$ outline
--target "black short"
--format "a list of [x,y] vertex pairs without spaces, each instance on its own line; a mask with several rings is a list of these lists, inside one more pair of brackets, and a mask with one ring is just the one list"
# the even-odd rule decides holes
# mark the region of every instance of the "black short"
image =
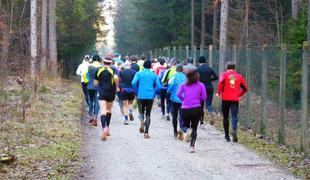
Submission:
[[126,100],[133,101],[135,98],[135,93],[133,92],[121,92],[119,98],[121,99],[119,100],[126,101]]
[[115,93],[100,93],[99,96],[100,97],[97,99],[102,100],[109,102],[113,102],[115,99]]

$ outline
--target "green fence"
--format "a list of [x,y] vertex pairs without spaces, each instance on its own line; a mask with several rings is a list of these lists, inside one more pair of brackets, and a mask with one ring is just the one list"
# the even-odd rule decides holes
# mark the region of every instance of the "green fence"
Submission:
[[[212,46],[201,48],[185,46],[187,47],[168,47],[147,52],[148,59],[161,56],[175,57],[181,61],[193,56],[195,63],[201,54],[207,57],[209,65],[219,74],[220,64],[224,65],[228,61],[235,61],[237,65],[237,71],[245,77],[249,88],[247,95],[240,100],[240,112],[239,117],[241,126],[251,129],[281,144],[285,144],[296,148],[310,154],[310,123],[309,88],[309,73],[308,71],[310,63],[309,58],[310,53],[305,45],[303,49],[293,48],[282,46],[282,48],[260,47],[249,47],[238,50],[235,45],[224,51],[220,51],[216,49],[212,49]],[[215,99],[214,104],[217,110],[220,111],[218,107],[219,101]]]

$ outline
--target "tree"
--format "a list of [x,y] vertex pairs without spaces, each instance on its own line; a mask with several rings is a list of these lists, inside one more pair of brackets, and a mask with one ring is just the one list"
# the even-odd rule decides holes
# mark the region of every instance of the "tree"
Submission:
[[41,72],[45,72],[46,71],[47,61],[47,0],[43,0],[42,3],[41,12],[41,54]]
[[308,0],[308,23],[307,30],[308,34],[307,32],[308,36],[307,34],[307,41],[309,46],[310,42],[310,0]]
[[299,19],[298,18],[298,8],[299,10],[298,4],[298,0],[291,0],[291,6],[292,18],[295,20]]
[[195,45],[195,0],[191,0],[191,47],[193,48]]
[[49,10],[49,50],[49,62],[50,74],[55,76],[56,75],[58,74],[58,69],[57,50],[57,40],[56,21],[56,1],[58,0],[49,0],[49,6],[48,4]]
[[30,24],[31,28],[30,32],[31,46],[30,44],[31,60],[31,68],[30,70],[32,78],[34,78],[36,73],[37,54],[37,1],[35,0],[31,0],[31,11]]
[[203,50],[205,46],[206,30],[206,0],[202,0],[202,4],[201,9],[202,7],[201,14],[201,47]]
[[224,62],[227,45],[227,35],[228,17],[228,0],[221,0],[221,13],[220,30],[220,55],[219,64],[219,73],[222,73],[224,70]]

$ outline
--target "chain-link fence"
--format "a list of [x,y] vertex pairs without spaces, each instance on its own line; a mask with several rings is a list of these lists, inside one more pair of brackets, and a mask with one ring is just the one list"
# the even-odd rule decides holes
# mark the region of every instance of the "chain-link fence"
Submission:
[[[235,61],[237,65],[237,71],[246,78],[249,89],[248,93],[240,101],[239,121],[241,126],[251,129],[256,132],[281,144],[285,144],[296,148],[310,154],[310,112],[309,99],[310,95],[309,88],[309,73],[308,71],[310,63],[308,50],[286,47],[279,48],[263,47],[249,47],[239,50],[234,46],[222,52],[222,56],[219,50],[213,49],[211,46],[205,49],[187,46],[185,47],[168,47],[149,52],[147,57],[151,58],[160,56],[175,57],[181,61],[185,60],[189,57],[193,57],[196,64],[199,56],[203,55],[207,57],[209,65],[214,69],[218,75],[220,72],[220,64],[224,65],[228,61]],[[219,105],[221,100],[215,100],[214,105],[220,113]],[[215,81],[214,87],[218,86]]]

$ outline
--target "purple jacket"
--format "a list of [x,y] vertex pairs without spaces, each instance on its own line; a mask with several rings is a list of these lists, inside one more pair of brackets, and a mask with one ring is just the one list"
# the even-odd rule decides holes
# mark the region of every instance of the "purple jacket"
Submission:
[[204,84],[203,84],[199,82],[189,85],[185,84],[187,83],[183,83],[180,87],[178,91],[177,96],[181,99],[182,103],[182,109],[188,109],[192,108],[201,107],[201,103],[207,98],[206,90]]

